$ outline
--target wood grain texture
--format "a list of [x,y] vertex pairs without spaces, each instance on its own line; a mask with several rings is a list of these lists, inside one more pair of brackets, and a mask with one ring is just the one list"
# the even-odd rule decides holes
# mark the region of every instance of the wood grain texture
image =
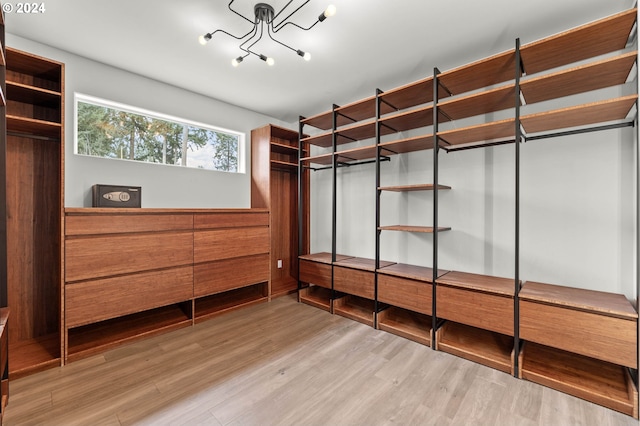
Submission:
[[507,51],[442,73],[438,76],[439,80],[451,94],[455,95],[484,87],[511,80],[515,77],[515,50],[513,49]]
[[70,328],[101,321],[188,300],[193,297],[193,270],[191,266],[163,270],[82,282],[65,285],[65,308],[66,327]]
[[521,378],[544,385],[629,415],[638,419],[638,392],[627,370],[620,366],[533,343],[527,342],[521,352],[520,373]]
[[355,148],[340,151],[336,154],[337,158],[336,161],[339,163],[347,163],[355,161],[367,160],[371,159],[375,159],[377,150],[375,146],[367,146]]
[[373,328],[375,315],[374,308],[374,302],[371,300],[351,295],[347,295],[333,300],[333,313],[367,325]]
[[432,284],[423,281],[419,281],[381,274],[378,274],[378,300],[391,305],[428,315],[432,315]]
[[250,305],[268,301],[268,287],[267,282],[263,283],[246,286],[230,290],[220,293],[200,298],[194,301],[195,308],[194,319],[196,323],[201,322],[230,311],[237,310]]
[[511,84],[509,85],[484,91],[470,95],[442,101],[438,105],[438,109],[445,114],[448,119],[455,120],[498,111],[513,108],[515,104],[515,85]]
[[[426,191],[431,191],[435,189],[435,186],[432,184],[413,184],[411,185],[402,185],[379,187],[378,189],[382,191],[403,192]],[[448,190],[452,187],[443,185],[438,185],[438,190]]]
[[527,281],[523,285],[519,294],[520,300],[525,300],[564,307],[589,312],[598,313],[603,315],[632,320],[638,318],[638,314],[632,304],[624,295],[606,292],[575,288],[558,285]]
[[65,249],[66,281],[70,282],[111,276],[192,264],[194,256],[193,232],[171,232],[169,233],[158,233],[102,236],[86,238],[76,238],[67,240]]
[[222,292],[237,288],[262,282],[267,282],[269,279],[269,254],[260,254],[258,255],[216,261],[210,263],[198,264],[193,267],[193,293],[194,297],[199,297]]
[[420,425],[485,424],[534,426],[567,424],[637,426],[637,421],[629,416],[524,380],[519,380],[478,364],[354,322],[295,301],[293,297],[282,297],[223,315],[196,325],[131,343],[58,369],[46,371],[11,382],[11,400],[4,419],[7,425],[46,424],[225,424],[263,425],[267,423],[276,425],[378,425],[387,424]]
[[356,295],[368,299],[374,299],[374,274],[373,272],[341,267],[336,265],[334,268],[334,279],[333,283],[334,289],[351,295]]
[[[332,254],[327,252],[320,252],[318,253],[306,254],[298,257],[302,260],[306,260],[314,262],[325,263],[331,265],[332,263]],[[339,262],[348,259],[352,258],[353,256],[344,255],[340,254],[336,254],[336,262]]]
[[561,349],[632,368],[637,368],[637,341],[638,325],[637,320],[623,319],[582,311],[525,300],[520,300],[520,335],[522,339]]
[[515,137],[515,120],[510,118],[501,121],[491,122],[470,126],[463,128],[443,131],[438,133],[439,138],[442,139],[444,148],[448,145],[462,145],[485,142],[486,141],[506,139]]
[[[7,139],[7,276],[8,303],[11,308],[14,325],[9,339],[12,343],[58,332],[60,313],[60,251],[61,215],[60,194],[60,143],[10,136]],[[25,198],[24,193],[32,194]]]
[[[433,269],[428,267],[404,264],[399,263],[386,266],[378,270],[379,274],[389,275],[431,283],[433,282]],[[442,276],[449,271],[438,269],[438,276]]]
[[219,212],[198,213],[194,214],[194,230],[202,230],[222,228],[247,227],[258,226],[269,226],[269,213],[265,211],[259,210],[247,209],[246,211],[229,213]]
[[637,50],[628,53],[572,68],[526,80],[521,83],[520,88],[528,104],[534,103],[590,91],[625,83],[637,58]]
[[499,294],[491,294],[472,290],[443,286],[439,284],[436,291],[437,316],[442,318],[486,330],[492,331],[513,337],[514,323],[514,305],[513,298]]
[[300,281],[330,289],[332,288],[332,269],[331,265],[307,260],[300,259]]
[[[383,106],[388,104],[399,110],[405,109],[434,101],[433,100],[433,77],[427,77],[427,78],[413,82],[385,92],[380,95]],[[441,92],[441,98],[443,95]]]
[[270,165],[271,155],[270,143],[271,133],[271,127],[268,125],[251,131],[251,206],[259,208],[270,208],[270,173],[271,169]]
[[465,289],[478,291],[513,297],[515,290],[515,283],[514,279],[454,271],[451,271],[439,276],[437,283],[443,285]]
[[56,329],[56,332],[26,340],[14,341],[9,343],[9,375],[11,381],[37,372],[61,366],[60,337]]
[[299,301],[323,310],[330,312],[332,312],[331,290],[326,288],[314,285],[300,289],[299,294]]
[[377,314],[377,325],[379,329],[408,339],[427,346],[431,346],[431,331],[432,317],[415,312],[395,307],[390,307]]
[[111,214],[98,214],[100,215],[86,214],[81,215],[75,214],[66,214],[65,223],[65,236],[93,235],[150,232],[175,231],[189,231],[193,230],[193,214],[143,214],[137,215],[113,213]]
[[433,124],[433,106],[430,105],[420,108],[386,116],[380,119],[381,125],[397,132],[399,132],[430,126]]
[[603,19],[598,20],[522,46],[520,51],[524,69],[527,74],[532,74],[617,50],[623,49],[627,43],[632,28],[636,20],[637,9],[631,9]]
[[247,256],[255,254],[269,253],[270,248],[269,231],[269,227],[259,227],[235,228],[202,231],[196,231],[193,235],[193,262],[198,263],[207,262],[229,258]]
[[423,136],[419,136],[381,143],[379,146],[383,149],[382,154],[387,155],[414,152],[429,149],[433,149],[434,144],[433,139],[433,135],[425,135]]
[[513,370],[512,354],[513,348],[513,338],[507,336],[468,326],[451,322],[446,322],[441,328],[436,331],[436,341],[437,349],[453,354],[510,374]]
[[[339,118],[343,118],[347,120],[339,120],[339,122],[345,121],[352,122],[360,121],[375,117],[376,113],[376,96],[372,96],[338,107],[336,110]],[[386,114],[395,111],[395,108],[383,102],[380,106],[381,114]],[[333,126],[330,122],[328,129],[329,129]]]
[[[376,263],[374,259],[355,257],[348,257],[344,259],[336,259],[335,265],[338,266],[366,271],[375,272]],[[394,262],[380,260],[379,265],[380,269],[388,266],[394,264]]]

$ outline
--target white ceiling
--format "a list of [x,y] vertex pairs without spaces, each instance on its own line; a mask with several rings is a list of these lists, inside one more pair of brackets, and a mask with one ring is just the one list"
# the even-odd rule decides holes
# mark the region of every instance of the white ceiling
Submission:
[[[249,32],[251,25],[227,9],[227,0],[46,0],[44,14],[5,14],[7,32],[271,116],[289,122],[295,122],[299,115],[309,116],[330,109],[333,103],[343,104],[374,94],[376,88],[386,90],[432,75],[434,65],[445,70],[512,48],[516,37],[524,43],[633,7],[634,0],[312,0],[296,16],[296,23],[308,27],[330,2],[337,7],[337,14],[305,32],[290,26],[277,34],[282,41],[312,54],[311,62],[307,62],[289,50],[264,39],[255,48],[276,59],[276,66],[270,67],[255,57],[249,57],[236,69],[229,62],[241,53],[236,40],[219,33],[204,47],[197,42],[198,35],[220,28],[237,35]],[[233,8],[251,18],[256,0],[235,0]],[[287,0],[266,0],[278,11]],[[295,0],[292,4],[298,5],[303,1]]]

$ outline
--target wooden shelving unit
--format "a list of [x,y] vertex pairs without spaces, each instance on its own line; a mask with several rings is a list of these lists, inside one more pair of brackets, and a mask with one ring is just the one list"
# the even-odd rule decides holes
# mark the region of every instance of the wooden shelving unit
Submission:
[[[604,300],[623,297],[603,294],[597,303],[585,300],[579,292],[568,291],[560,298],[557,289],[531,282],[521,293],[519,237],[514,251],[515,277],[501,278],[452,271],[434,278],[433,269],[401,264],[376,269],[378,288],[374,289],[370,266],[380,259],[381,231],[433,233],[432,268],[438,269],[439,233],[451,229],[438,223],[438,191],[451,189],[438,182],[438,156],[441,149],[447,152],[511,144],[515,146],[515,235],[519,236],[520,188],[519,184],[520,146],[522,142],[631,126],[637,114],[638,96],[621,87],[613,98],[617,86],[625,85],[637,67],[637,51],[626,45],[636,24],[637,10],[633,9],[521,46],[517,39],[514,48],[444,72],[434,70],[434,75],[388,91],[377,90],[375,95],[300,121],[301,126],[315,126],[320,132],[306,139],[308,143],[333,150],[302,159],[302,166],[334,170],[334,193],[337,187],[335,166],[376,163],[376,259],[364,262],[357,258],[335,263],[315,278],[325,286],[349,295],[333,302],[333,310],[370,324],[370,309],[377,309],[377,327],[425,344],[435,343],[438,349],[511,373],[555,388],[638,417],[637,385],[625,369],[638,369],[638,316],[634,308],[625,301],[626,310],[609,311],[598,308]],[[381,225],[381,193],[431,190],[434,208],[431,226]],[[389,186],[381,185],[382,162],[392,161],[395,155],[433,150],[433,183]],[[372,144],[342,150],[343,144],[374,139]],[[561,100],[563,107],[549,106],[543,102]],[[412,130],[411,137],[395,134]],[[521,339],[528,341],[520,353]],[[566,309],[581,313],[568,316]],[[532,295],[533,288],[540,289],[540,294]],[[561,314],[575,319],[564,321]],[[592,92],[591,102],[583,101]],[[615,397],[606,393],[610,386]]]
[[[298,132],[273,125],[268,125],[251,131],[252,169],[251,208],[266,208],[270,210],[269,224],[271,232],[270,264],[270,296],[280,296],[297,290],[298,260],[298,158],[300,149]],[[303,187],[308,188],[308,171],[302,171]],[[303,251],[308,251],[308,239],[303,244]],[[304,213],[304,227],[308,221],[308,213]],[[303,156],[309,153],[308,149],[302,148]]]
[[198,323],[227,312],[255,304],[268,301],[268,291],[266,283],[252,285],[246,286],[236,289],[195,299],[194,303],[195,307],[194,321]]
[[[7,243],[6,238],[0,238],[0,245],[0,425],[4,415],[9,396],[9,353],[8,349],[9,319],[7,271]],[[7,148],[6,103],[6,56],[4,12],[0,12],[0,235],[6,236],[7,226],[7,193],[6,189],[7,161],[6,154]]]
[[7,250],[7,282],[8,304],[12,312],[12,331],[9,337],[9,369],[12,378],[61,364],[61,333],[63,287],[62,282],[63,223],[64,189],[64,64],[7,47],[6,52],[6,85],[2,88],[6,96],[6,144]]
[[[333,294],[332,271],[333,257],[331,253],[323,252],[304,255],[299,256],[300,273],[299,278],[302,286],[299,291],[299,301],[306,303],[329,312],[333,312]],[[336,253],[336,261],[343,261],[352,257]]]

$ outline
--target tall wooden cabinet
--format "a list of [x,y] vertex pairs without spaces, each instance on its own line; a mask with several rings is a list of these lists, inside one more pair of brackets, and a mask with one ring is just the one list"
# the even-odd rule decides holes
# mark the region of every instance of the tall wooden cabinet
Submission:
[[8,304],[11,310],[12,322],[9,344],[10,375],[15,377],[61,363],[61,343],[60,336],[61,322],[62,226],[64,159],[64,64],[7,47],[6,54],[6,100],[7,143],[6,152],[7,263],[7,282]]
[[[270,293],[272,297],[296,291],[298,284],[298,248],[299,244],[298,231],[298,197],[299,177],[301,178],[303,187],[308,187],[308,172],[298,173],[298,132],[273,125],[268,125],[251,131],[251,208],[265,208],[270,210],[270,224],[271,240],[270,255],[271,284]],[[302,248],[308,252],[308,232],[303,232]],[[306,230],[308,214],[303,212],[303,222]],[[307,198],[309,191],[303,191]],[[308,207],[308,202],[302,204]]]

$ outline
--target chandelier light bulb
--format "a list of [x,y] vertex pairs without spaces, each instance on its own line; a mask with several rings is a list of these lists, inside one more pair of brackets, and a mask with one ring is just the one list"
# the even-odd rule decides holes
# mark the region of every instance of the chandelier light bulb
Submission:
[[198,39],[200,44],[203,45],[205,45],[211,40],[212,36],[210,33],[208,33],[204,35],[200,35]]
[[310,61],[311,57],[310,53],[308,52],[300,51],[302,50],[297,50],[296,52],[299,56],[303,57],[306,61]]
[[243,61],[243,57],[241,56],[232,60],[232,66],[237,67],[238,67],[241,62]]
[[326,9],[324,13],[325,17],[331,17],[335,15],[337,10],[335,6],[336,5],[329,5]]
[[269,57],[268,57],[266,61],[267,65],[272,66],[273,66],[275,62],[273,58]]

